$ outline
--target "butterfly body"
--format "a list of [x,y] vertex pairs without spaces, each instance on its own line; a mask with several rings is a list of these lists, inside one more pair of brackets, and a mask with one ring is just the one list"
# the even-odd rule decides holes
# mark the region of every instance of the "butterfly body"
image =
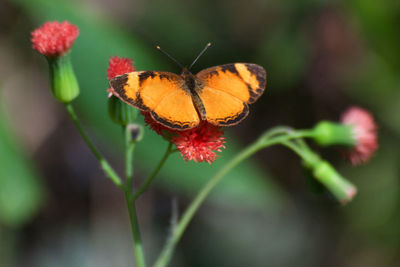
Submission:
[[185,85],[186,89],[190,94],[192,98],[193,103],[199,115],[202,120],[206,120],[206,111],[202,101],[199,95],[199,94],[204,86],[204,83],[189,71],[185,68],[184,68],[181,75],[182,79],[185,81]]
[[263,93],[266,83],[266,72],[260,65],[246,63],[232,63],[205,69],[194,75],[184,67],[181,75],[168,72],[156,71],[136,71],[118,76],[110,81],[111,91],[123,101],[144,111],[150,112],[151,116],[158,122],[171,129],[182,130],[194,128],[203,120],[218,126],[229,126],[237,124],[247,116],[249,111],[248,105],[256,101]]

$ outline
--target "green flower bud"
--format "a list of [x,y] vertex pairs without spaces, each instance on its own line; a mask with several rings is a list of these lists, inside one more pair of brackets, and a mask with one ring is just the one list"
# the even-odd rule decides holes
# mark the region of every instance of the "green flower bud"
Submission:
[[341,124],[328,121],[322,121],[316,125],[311,131],[311,138],[313,138],[315,142],[322,146],[337,145],[341,145],[354,146],[356,141],[354,137],[353,131],[353,127],[350,125]]
[[344,204],[351,200],[355,195],[357,191],[356,187],[347,180],[337,172],[335,168],[328,162],[321,159],[318,155],[313,153],[313,154],[303,158],[305,164],[311,171],[314,177],[322,184],[343,204]]
[[322,183],[331,191],[334,196],[344,204],[351,200],[355,195],[357,191],[355,186],[353,185],[338,173],[328,162],[322,160],[313,166],[313,173],[314,177]]
[[120,125],[125,126],[134,122],[136,118],[139,110],[125,103],[118,98],[114,96],[111,96],[108,100],[108,109],[109,115],[112,121]]
[[129,130],[131,134],[131,137],[132,141],[136,142],[140,142],[143,138],[144,134],[144,130],[142,126],[138,124],[128,124],[127,126],[127,130]]
[[79,86],[71,64],[70,57],[67,55],[57,57],[53,58],[48,57],[48,61],[50,69],[51,89],[54,97],[59,101],[65,103],[69,103],[79,95]]

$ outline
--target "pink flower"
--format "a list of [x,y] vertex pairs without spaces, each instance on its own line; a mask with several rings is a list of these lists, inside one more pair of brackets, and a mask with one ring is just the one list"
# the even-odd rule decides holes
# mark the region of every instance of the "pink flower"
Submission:
[[356,165],[367,162],[378,148],[377,135],[377,127],[373,117],[370,112],[361,108],[357,107],[351,107],[342,115],[341,122],[344,124],[353,126],[353,133],[355,142],[355,146],[349,151],[346,154],[352,164]]
[[221,149],[224,148],[225,138],[222,136],[223,132],[220,127],[215,126],[206,122],[201,122],[198,127],[189,130],[179,131],[170,129],[156,122],[148,112],[141,112],[145,117],[145,122],[149,125],[151,129],[171,142],[175,145],[186,162],[192,160],[195,162],[206,162],[210,164],[215,161],[218,156],[215,152],[221,152]]
[[107,71],[107,78],[110,80],[119,75],[125,74],[126,73],[135,71],[135,69],[133,65],[132,59],[126,58],[121,58],[117,56],[111,56],[109,60],[109,65]]
[[45,22],[42,26],[35,30],[31,33],[32,37],[31,40],[33,48],[42,54],[48,57],[55,57],[60,56],[68,52],[72,45],[79,34],[79,29],[75,25],[71,24],[67,21],[61,23],[56,21],[52,22]]

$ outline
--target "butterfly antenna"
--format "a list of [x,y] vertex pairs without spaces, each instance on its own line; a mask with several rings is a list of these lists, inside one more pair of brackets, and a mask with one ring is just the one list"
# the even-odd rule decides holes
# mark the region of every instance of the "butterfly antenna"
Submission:
[[211,43],[207,43],[205,47],[204,48],[200,53],[189,67],[188,70],[192,69],[191,68],[204,53],[211,45]]
[[164,54],[173,61],[179,66],[183,69],[183,65],[181,64],[174,58],[166,52],[163,50],[162,50],[160,46],[156,46],[157,49]]

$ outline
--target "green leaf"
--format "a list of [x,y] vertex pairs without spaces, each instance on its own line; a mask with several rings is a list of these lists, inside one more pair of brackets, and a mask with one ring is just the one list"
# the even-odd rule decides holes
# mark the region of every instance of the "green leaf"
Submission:
[[0,222],[10,227],[18,227],[29,221],[37,212],[43,199],[43,190],[41,182],[37,174],[33,169],[30,163],[23,154],[13,137],[10,127],[4,119],[4,115],[0,109],[0,159],[1,163],[0,170]]

